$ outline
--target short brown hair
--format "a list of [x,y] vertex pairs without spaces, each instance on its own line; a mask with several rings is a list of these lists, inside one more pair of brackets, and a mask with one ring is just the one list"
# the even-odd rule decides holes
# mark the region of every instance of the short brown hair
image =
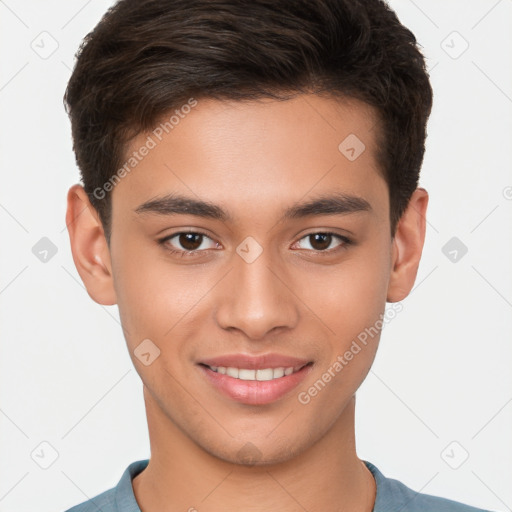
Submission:
[[375,107],[379,120],[377,161],[389,187],[391,236],[417,185],[425,148],[426,125],[432,106],[432,91],[423,56],[411,31],[402,25],[395,14],[383,0],[121,0],[110,8],[92,32],[84,38],[64,98],[65,105],[71,120],[74,151],[85,189],[92,204],[99,213],[108,241],[111,233],[111,194],[99,200],[94,191],[108,182],[122,164],[127,145],[133,136],[152,129],[164,114],[185,103],[190,97],[243,100],[265,97],[284,99],[291,93],[313,92],[358,99]]

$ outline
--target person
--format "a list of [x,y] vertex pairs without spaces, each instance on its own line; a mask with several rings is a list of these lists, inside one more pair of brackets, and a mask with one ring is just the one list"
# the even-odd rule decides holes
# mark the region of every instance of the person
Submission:
[[66,218],[74,263],[92,300],[104,305],[117,305],[131,359],[142,381],[151,449],[150,459],[135,461],[125,470],[117,486],[75,507],[70,512],[276,510],[477,512],[476,507],[420,493],[385,475],[372,463],[358,458],[355,443],[355,397],[374,360],[383,326],[414,286],[424,242],[428,193],[418,183],[433,95],[424,59],[414,36],[383,0],[121,0],[111,7],[80,47],[64,100],[72,124],[73,146],[83,182],[68,189]]

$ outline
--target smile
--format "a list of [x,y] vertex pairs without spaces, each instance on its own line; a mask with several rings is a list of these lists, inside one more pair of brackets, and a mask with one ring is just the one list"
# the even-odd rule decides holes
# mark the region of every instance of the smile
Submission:
[[231,367],[217,366],[208,366],[211,370],[220,374],[223,374],[236,379],[247,381],[269,381],[287,376],[300,370],[304,366],[290,367],[265,368],[261,369],[252,369]]
[[313,367],[313,362],[292,357],[270,354],[264,356],[256,357],[238,354],[227,356],[222,356],[209,360],[199,362],[197,366],[206,381],[217,393],[233,401],[249,405],[260,405],[270,404],[291,395],[292,391],[302,383]]

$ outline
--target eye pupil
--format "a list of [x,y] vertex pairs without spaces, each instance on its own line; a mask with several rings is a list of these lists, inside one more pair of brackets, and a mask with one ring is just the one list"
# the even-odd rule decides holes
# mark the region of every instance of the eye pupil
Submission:
[[203,235],[194,233],[182,233],[179,237],[179,242],[185,250],[196,250],[201,244]]
[[332,239],[332,235],[323,233],[316,233],[311,235],[310,236],[310,241],[312,246],[317,250],[324,250],[328,248],[331,243]]

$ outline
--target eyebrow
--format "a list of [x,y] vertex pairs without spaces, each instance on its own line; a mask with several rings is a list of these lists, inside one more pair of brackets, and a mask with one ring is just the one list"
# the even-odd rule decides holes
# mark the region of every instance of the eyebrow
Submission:
[[[205,218],[223,221],[232,221],[232,216],[220,206],[213,203],[176,194],[169,194],[164,196],[151,199],[136,208],[135,212],[139,214],[178,215],[192,215]],[[359,212],[371,212],[372,208],[369,202],[362,197],[341,193],[333,193],[320,196],[303,203],[296,204],[286,209],[283,216],[284,219],[294,219],[314,216],[329,215],[342,215]]]

